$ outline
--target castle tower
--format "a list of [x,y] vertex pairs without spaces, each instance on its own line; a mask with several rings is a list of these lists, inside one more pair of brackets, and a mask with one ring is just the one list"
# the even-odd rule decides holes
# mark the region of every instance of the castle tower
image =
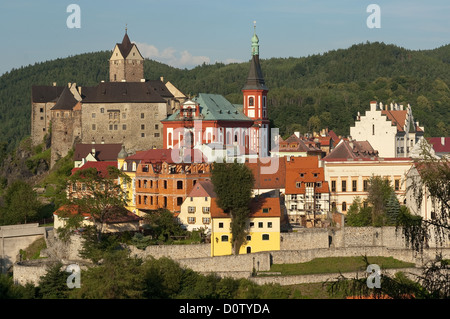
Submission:
[[247,80],[242,90],[243,94],[243,111],[246,116],[254,121],[253,130],[250,134],[250,149],[262,156],[267,156],[269,148],[269,124],[267,104],[267,97],[268,89],[265,83],[259,60],[259,40],[256,34],[256,26],[254,26],[254,34],[252,38],[251,52],[252,58],[250,62],[250,68]]
[[110,82],[140,82],[144,77],[144,59],[140,53],[136,45],[131,43],[126,30],[122,43],[117,43],[113,50],[110,60]]

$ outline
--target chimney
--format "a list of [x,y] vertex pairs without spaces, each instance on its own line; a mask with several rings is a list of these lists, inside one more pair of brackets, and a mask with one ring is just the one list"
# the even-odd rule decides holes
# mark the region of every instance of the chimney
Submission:
[[404,109],[403,105],[400,105],[400,110],[403,110]]
[[441,143],[444,147],[445,143],[445,137],[441,137]]
[[164,77],[162,75],[160,78],[161,83],[162,82],[164,82]]
[[57,84],[57,82],[53,82],[53,83],[54,88]]
[[375,101],[371,101],[370,103],[370,107],[371,111],[375,111],[376,110],[377,102]]
[[96,151],[96,150],[97,149],[93,148],[92,148],[91,153],[95,158]]
[[298,139],[300,136],[300,132],[294,132],[294,134]]
[[145,82],[147,80],[143,79],[140,79],[140,82]]

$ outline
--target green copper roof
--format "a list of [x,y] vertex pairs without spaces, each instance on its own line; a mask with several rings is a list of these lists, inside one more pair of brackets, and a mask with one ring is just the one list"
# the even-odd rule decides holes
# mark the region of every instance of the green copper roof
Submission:
[[[215,94],[200,93],[199,96],[194,99],[200,106],[200,110],[201,118],[198,120],[210,120],[251,121],[253,121],[242,113],[242,105],[236,105],[229,102],[226,98],[221,95]],[[178,110],[173,114],[163,121],[175,121],[180,120],[180,111]]]

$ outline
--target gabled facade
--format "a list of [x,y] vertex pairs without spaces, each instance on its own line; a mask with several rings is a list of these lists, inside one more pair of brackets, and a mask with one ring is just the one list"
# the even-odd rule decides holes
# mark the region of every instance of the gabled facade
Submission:
[[294,225],[300,225],[304,227],[319,227],[324,226],[324,222],[328,216],[330,209],[330,198],[329,185],[325,178],[324,168],[320,164],[318,157],[303,157],[301,158],[291,157],[286,166],[286,191],[285,200],[289,222]]
[[200,230],[204,230],[205,234],[211,232],[211,216],[210,211],[212,198],[216,198],[213,183],[209,180],[195,182],[191,191],[186,198],[181,206],[180,214],[178,216],[178,220],[183,227],[189,231]]
[[144,59],[140,53],[136,45],[131,42],[126,31],[122,43],[117,43],[113,50],[110,60],[110,82],[120,82],[124,81],[129,82],[140,82],[144,77]]
[[415,122],[410,104],[404,109],[403,105],[391,104],[386,106],[373,100],[370,104],[370,110],[363,115],[358,114],[356,121],[354,126],[350,128],[350,134],[352,139],[360,141],[368,141],[379,153],[379,157],[409,157],[410,151],[418,141],[424,135],[424,128],[419,126],[419,122]]

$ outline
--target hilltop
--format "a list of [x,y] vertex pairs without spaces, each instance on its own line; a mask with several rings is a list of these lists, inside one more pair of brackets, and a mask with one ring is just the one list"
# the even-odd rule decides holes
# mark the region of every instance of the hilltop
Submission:
[[[449,132],[450,44],[433,50],[414,51],[392,45],[376,42],[356,44],[346,49],[340,49],[306,57],[274,58],[260,60],[266,82],[270,90],[268,96],[272,125],[279,128],[282,135],[290,134],[294,131],[305,132],[327,127],[342,135],[348,134],[357,112],[364,112],[372,99],[387,103],[411,104],[415,119],[425,126],[426,136],[447,136]],[[55,81],[60,85],[73,81],[82,86],[91,86],[108,79],[108,62],[110,51],[87,53],[49,61],[11,70],[0,77],[0,159],[17,146],[22,139],[30,134],[31,85],[49,85]],[[170,81],[186,94],[195,95],[201,92],[222,94],[233,103],[243,103],[241,90],[247,75],[249,62],[242,63],[202,65],[191,69],[179,69],[147,59],[144,65],[144,74],[147,79],[159,79],[162,75],[165,81]]]

